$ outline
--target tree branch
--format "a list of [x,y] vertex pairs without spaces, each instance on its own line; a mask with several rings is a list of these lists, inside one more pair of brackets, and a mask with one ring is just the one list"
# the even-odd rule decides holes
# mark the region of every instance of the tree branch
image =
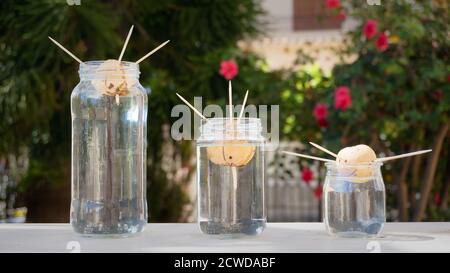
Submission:
[[438,134],[436,135],[433,146],[433,152],[428,159],[426,171],[421,189],[419,205],[418,206],[413,219],[415,221],[421,221],[425,213],[428,198],[432,187],[437,166],[438,165],[439,155],[442,149],[442,146],[448,131],[450,124],[446,122],[440,129]]
[[397,179],[398,191],[398,206],[400,214],[400,221],[401,221],[405,222],[409,220],[408,209],[408,187],[406,181],[407,174],[409,170],[411,163],[412,159],[413,158],[409,157],[404,160],[401,172]]

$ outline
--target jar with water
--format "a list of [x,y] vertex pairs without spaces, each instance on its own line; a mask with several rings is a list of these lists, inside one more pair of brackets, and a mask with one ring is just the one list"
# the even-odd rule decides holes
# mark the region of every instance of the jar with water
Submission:
[[385,188],[380,168],[382,164],[378,162],[365,164],[345,165],[333,162],[326,163],[327,171],[324,187],[324,222],[327,230],[332,236],[347,237],[359,237],[368,238],[378,236],[382,231],[385,221]]
[[81,63],[79,71],[80,77],[80,82],[73,91],[71,97],[72,131],[72,194],[70,219],[74,230],[79,233],[90,236],[127,236],[142,231],[147,221],[146,184],[146,140],[147,96],[146,91],[139,82],[139,68],[137,64],[129,62],[91,61]]
[[200,136],[197,142],[197,171],[198,193],[198,220],[201,231],[206,234],[224,235],[226,237],[232,237],[238,235],[257,235],[263,232],[266,225],[266,217],[264,199],[265,164],[264,157],[264,146],[265,140],[262,134],[261,120],[257,118],[212,118],[203,122],[200,128]]

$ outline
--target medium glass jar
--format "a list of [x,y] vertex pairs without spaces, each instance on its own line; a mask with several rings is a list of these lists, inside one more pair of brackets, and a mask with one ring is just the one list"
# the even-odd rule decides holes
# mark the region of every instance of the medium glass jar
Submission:
[[382,163],[363,164],[351,165],[345,165],[334,163],[326,163],[327,171],[324,187],[324,222],[327,230],[331,235],[343,237],[375,237],[379,235],[385,223],[385,188],[380,168]]
[[74,89],[71,96],[72,134],[72,195],[70,220],[75,231],[84,235],[113,236],[125,236],[142,231],[147,222],[146,183],[146,140],[147,96],[146,91],[141,85],[138,80],[140,72],[137,63],[122,62],[116,66],[110,61],[93,61],[81,63],[79,71],[80,82]]
[[197,171],[198,193],[198,220],[201,231],[206,234],[237,235],[256,235],[262,233],[266,225],[266,218],[264,198],[265,163],[264,158],[264,146],[265,140],[262,134],[261,120],[256,118],[231,119],[227,118],[214,118],[204,121],[200,128],[200,136],[197,142]]

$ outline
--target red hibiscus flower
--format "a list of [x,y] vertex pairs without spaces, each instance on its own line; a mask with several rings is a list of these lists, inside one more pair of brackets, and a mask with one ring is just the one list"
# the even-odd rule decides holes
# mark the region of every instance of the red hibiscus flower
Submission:
[[339,8],[341,4],[340,1],[341,0],[326,0],[326,7],[329,8],[333,9],[334,8]]
[[221,62],[220,67],[219,73],[226,79],[229,80],[233,79],[238,73],[238,66],[234,60],[225,60]]
[[317,122],[320,128],[328,128],[329,126],[329,122],[325,119],[319,119],[321,120],[317,120]]
[[366,38],[369,39],[373,38],[378,32],[378,22],[374,20],[370,20],[369,18],[363,28],[363,32]]
[[317,121],[318,120],[325,119],[328,115],[328,107],[327,105],[322,103],[317,103],[313,111],[313,114]]
[[339,12],[337,15],[337,19],[339,20],[343,20],[342,21],[346,19],[346,14],[343,12]]
[[317,186],[314,190],[314,195],[316,199],[320,200],[322,196],[323,190],[321,186]]
[[334,105],[336,109],[341,109],[345,111],[346,109],[350,107],[352,103],[352,99],[350,94],[350,90],[348,87],[344,86],[339,86],[341,87],[336,88],[335,92],[334,101]]
[[439,193],[437,192],[436,192],[434,197],[434,201],[435,205],[440,205],[441,203],[441,197]]
[[382,33],[378,38],[375,44],[376,44],[377,49],[382,52],[383,51],[384,51],[388,48],[389,44],[388,37],[385,33]]
[[309,167],[304,167],[301,172],[301,176],[303,181],[308,184],[309,184],[312,179],[313,179],[314,175],[312,171]]
[[437,90],[432,93],[433,98],[439,101],[441,101],[443,99],[444,95],[443,91],[440,89]]

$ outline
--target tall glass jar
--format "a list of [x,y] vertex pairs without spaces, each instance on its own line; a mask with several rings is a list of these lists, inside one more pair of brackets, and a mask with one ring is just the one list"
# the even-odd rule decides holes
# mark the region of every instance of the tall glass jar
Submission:
[[71,96],[72,134],[72,195],[70,220],[75,231],[84,235],[113,236],[125,236],[142,231],[147,221],[146,184],[146,140],[147,96],[146,91],[141,85],[138,80],[140,72],[137,63],[122,62],[116,66],[112,60],[106,61],[93,61],[81,63],[79,71],[80,82],[74,89]]
[[266,218],[264,198],[264,183],[265,177],[264,146],[265,140],[262,134],[262,128],[260,119],[254,118],[237,119],[223,118],[213,118],[204,121],[200,128],[200,136],[197,142],[197,171],[198,193],[198,220],[201,231],[206,234],[237,235],[256,235],[262,233],[266,224]]
[[379,235],[385,223],[385,188],[380,168],[382,163],[363,164],[351,165],[345,165],[334,163],[326,163],[327,171],[324,187],[324,221],[327,231],[332,235],[342,237],[375,237]]

